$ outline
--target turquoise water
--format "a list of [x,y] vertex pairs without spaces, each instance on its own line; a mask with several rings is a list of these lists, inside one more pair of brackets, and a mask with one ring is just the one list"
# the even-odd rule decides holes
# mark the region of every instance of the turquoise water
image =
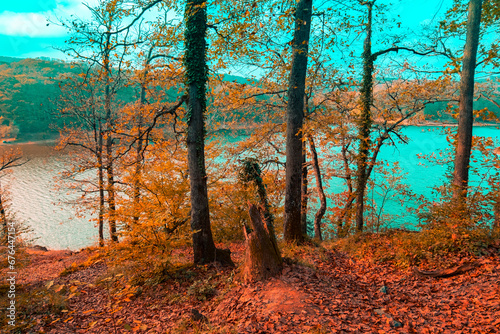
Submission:
[[[366,213],[367,221],[375,218],[374,214],[381,213],[383,217],[383,226],[403,226],[409,228],[415,228],[418,223],[417,215],[413,209],[422,203],[417,198],[421,195],[430,201],[440,201],[433,189],[447,182],[446,174],[451,168],[452,163],[444,164],[433,163],[422,157],[434,155],[439,157],[441,153],[453,157],[454,153],[446,138],[445,129],[454,131],[457,127],[431,126],[407,126],[401,130],[402,135],[408,139],[406,145],[394,137],[395,145],[390,145],[390,139],[386,141],[379,154],[377,161],[382,162],[386,168],[390,168],[397,162],[404,177],[400,180],[418,197],[412,198],[404,197],[404,202],[392,188],[384,200],[381,185],[388,184],[385,178],[374,169],[370,179],[375,183],[375,187],[370,188],[367,193],[367,202],[374,201],[377,209]],[[339,193],[346,190],[344,179],[334,178],[325,183],[325,191],[328,197],[328,209],[332,209],[334,200]],[[499,147],[498,139],[500,135],[500,131],[497,127],[489,126],[476,126],[473,131],[473,136],[492,137]],[[323,158],[321,167],[324,172],[325,164],[332,163],[328,157],[340,152],[340,147],[333,147],[328,151],[319,153]],[[247,138],[246,136],[226,136],[226,144],[233,145]],[[312,196],[316,196],[314,188],[315,180],[311,171],[309,177],[310,189]],[[474,186],[481,182],[481,178],[470,173],[470,184]],[[314,218],[315,206],[312,206],[309,212],[311,222]],[[493,170],[482,168],[481,173],[487,173]],[[343,174],[342,169],[338,169],[336,174]],[[328,221],[327,212],[324,223]],[[284,156],[279,158],[284,161]]]
[[[398,143],[394,146],[383,146],[377,160],[386,161],[391,165],[397,162],[405,175],[404,181],[416,195],[422,195],[431,200],[439,201],[432,189],[442,185],[447,182],[445,174],[452,164],[438,164],[432,163],[418,156],[439,155],[440,152],[453,154],[453,150],[447,141],[444,127],[434,126],[408,126],[402,130],[402,134],[409,138],[408,144]],[[391,191],[384,205],[384,212],[396,216],[388,218],[387,224],[391,226],[403,226],[411,228],[417,224],[418,220],[413,210],[408,211],[407,209],[419,205],[418,201],[407,201],[403,204],[395,197],[395,192]],[[482,126],[473,128],[473,136],[492,137],[497,143],[500,136],[500,129],[492,126]],[[381,197],[377,194],[381,189],[377,186],[367,193],[367,198],[373,198],[380,205]],[[470,173],[470,183],[473,187],[481,182],[481,178]],[[381,175],[373,172],[372,180],[379,184],[385,181]],[[332,184],[329,191],[334,193],[339,188],[339,184]],[[487,173],[492,170],[483,168],[480,172]]]
[[[35,243],[55,249],[76,249],[96,243],[97,233],[91,214],[84,217],[78,216],[74,207],[66,202],[77,202],[79,197],[68,193],[66,189],[57,187],[56,180],[70,158],[67,153],[55,152],[51,146],[35,144],[18,145],[29,161],[25,165],[13,169],[12,174],[2,179],[2,187],[10,187],[12,205],[9,209],[15,212],[18,218],[29,224],[33,229],[34,236],[38,238]],[[429,155],[449,148],[442,127],[427,127],[409,126],[402,131],[409,139],[409,144],[399,144],[395,147],[387,146],[383,147],[379,157],[391,164],[397,161],[405,174],[407,173],[405,181],[415,193],[431,197],[433,187],[443,184],[446,166],[429,164],[426,160],[418,159],[419,154]],[[415,216],[407,212],[394,196],[391,192],[385,207],[385,212],[402,216],[387,220],[393,225],[417,223]],[[474,127],[474,135],[499,139],[500,131],[497,127]],[[344,189],[341,179],[330,181],[325,190],[330,194],[336,194]],[[228,143],[234,145],[244,137],[228,137]],[[369,192],[368,197],[380,202],[380,197],[374,192]],[[374,173],[373,178],[377,184],[383,181],[381,175]],[[471,181],[478,183],[478,178],[473,176]],[[409,202],[403,206],[410,206],[418,204]],[[315,182],[311,174],[311,184]]]

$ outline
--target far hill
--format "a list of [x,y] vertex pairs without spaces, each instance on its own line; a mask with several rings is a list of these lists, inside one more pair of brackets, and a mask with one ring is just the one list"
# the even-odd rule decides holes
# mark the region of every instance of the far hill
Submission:
[[[27,59],[0,56],[0,138],[12,137],[27,138],[34,136],[41,139],[52,137],[58,133],[57,129],[62,126],[62,121],[59,115],[57,104],[61,96],[61,92],[58,79],[77,74],[78,69],[67,62],[49,58]],[[453,117],[448,114],[441,112],[447,108],[447,103],[440,102],[427,106],[425,112],[429,117],[431,121],[440,122],[454,122]],[[239,76],[224,74],[222,80],[243,85],[260,85],[252,79]],[[475,103],[475,109],[487,108],[499,117],[500,109],[486,99],[481,99]],[[121,103],[131,102],[136,94],[131,87],[119,93]],[[174,88],[170,98],[175,99],[178,92]],[[491,121],[486,118],[481,118],[477,120],[486,122]],[[266,96],[262,96],[258,99],[266,99]],[[236,111],[234,117],[239,117]]]
[[[61,78],[77,74],[78,69],[67,62],[48,58],[26,59],[0,56],[0,138],[15,137],[26,139],[31,139],[34,135],[38,140],[52,137],[58,133],[57,129],[62,126],[62,121],[59,115],[57,105],[61,97],[61,91],[59,85]],[[118,93],[121,103],[128,103],[137,95],[130,87]],[[252,84],[251,80],[238,76],[225,74],[223,80],[243,84]],[[172,93],[170,97],[176,99],[176,93]]]
[[5,63],[9,63],[21,61],[24,58],[8,57],[4,56],[0,56],[0,64]]
[[60,89],[55,79],[64,75],[76,73],[70,64],[60,61],[36,59],[25,59],[6,57],[0,57],[0,116],[2,120],[0,131],[0,136],[6,137],[18,134],[24,136],[35,133],[48,135],[52,132],[57,132],[50,126],[58,123],[56,102],[60,95]]

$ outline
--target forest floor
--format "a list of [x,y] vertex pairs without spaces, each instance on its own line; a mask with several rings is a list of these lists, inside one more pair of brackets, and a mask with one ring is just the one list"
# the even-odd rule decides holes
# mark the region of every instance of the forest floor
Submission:
[[[447,278],[422,277],[410,269],[401,270],[390,264],[373,263],[351,257],[335,249],[333,245],[317,246],[310,245],[289,250],[281,277],[262,282],[249,284],[243,283],[238,269],[225,268],[213,265],[195,267],[189,264],[190,249],[178,251],[177,257],[186,263],[171,270],[164,269],[162,280],[148,282],[138,285],[123,283],[124,274],[112,270],[105,257],[98,257],[95,250],[83,250],[79,252],[59,251],[24,250],[18,271],[16,290],[16,327],[8,326],[4,313],[0,322],[1,333],[279,333],[500,333],[500,258],[498,250],[475,260],[476,268],[460,275]],[[244,257],[244,244],[229,244],[233,258],[240,267]],[[5,310],[7,285],[1,287],[1,308]],[[5,278],[7,269],[2,269],[0,273]]]

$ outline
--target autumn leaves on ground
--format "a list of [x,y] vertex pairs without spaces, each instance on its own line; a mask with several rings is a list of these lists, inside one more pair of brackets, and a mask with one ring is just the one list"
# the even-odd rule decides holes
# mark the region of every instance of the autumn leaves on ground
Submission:
[[[231,249],[236,268],[223,267],[215,264],[193,267],[191,248],[180,248],[169,255],[129,253],[125,245],[102,249],[85,249],[79,252],[38,250],[29,248],[21,251],[22,267],[19,271],[17,327],[11,333],[350,333],[497,333],[500,326],[500,271],[499,244],[484,251],[483,257],[457,256],[452,259],[456,264],[472,263],[471,268],[450,277],[432,277],[410,267],[403,269],[390,263],[373,262],[367,250],[364,259],[339,250],[342,244],[326,243],[320,245],[309,242],[301,246],[281,245],[284,258],[284,268],[280,276],[256,283],[244,283],[241,271],[245,248],[240,242],[223,246]],[[361,243],[384,243],[390,240],[381,235],[366,235]]]

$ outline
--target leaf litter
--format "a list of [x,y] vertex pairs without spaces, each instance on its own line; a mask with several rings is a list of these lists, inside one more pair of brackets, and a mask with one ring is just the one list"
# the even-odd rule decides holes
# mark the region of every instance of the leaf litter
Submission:
[[[96,283],[107,271],[106,265],[101,261],[63,277],[54,278],[60,270],[60,264],[83,260],[91,254],[73,253],[57,253],[52,268],[39,257],[53,257],[53,254],[30,254],[32,262],[19,273],[27,286],[45,286],[50,288],[68,286],[68,310],[58,315],[33,314],[31,332],[36,333],[222,333],[498,333],[500,329],[500,258],[497,253],[481,258],[473,269],[456,276],[443,278],[423,277],[412,270],[401,270],[390,264],[373,263],[352,258],[342,251],[319,249],[306,251],[307,263],[287,260],[281,277],[262,282],[243,284],[237,269],[229,269],[216,266],[193,267],[196,278],[208,282],[207,277],[213,277],[211,284],[215,292],[210,298],[202,299],[189,292],[193,285],[192,280],[172,279],[157,285],[140,287],[140,293],[128,286],[121,295]],[[234,243],[230,247],[236,261],[242,261],[243,245]],[[26,277],[36,277],[32,281]]]

